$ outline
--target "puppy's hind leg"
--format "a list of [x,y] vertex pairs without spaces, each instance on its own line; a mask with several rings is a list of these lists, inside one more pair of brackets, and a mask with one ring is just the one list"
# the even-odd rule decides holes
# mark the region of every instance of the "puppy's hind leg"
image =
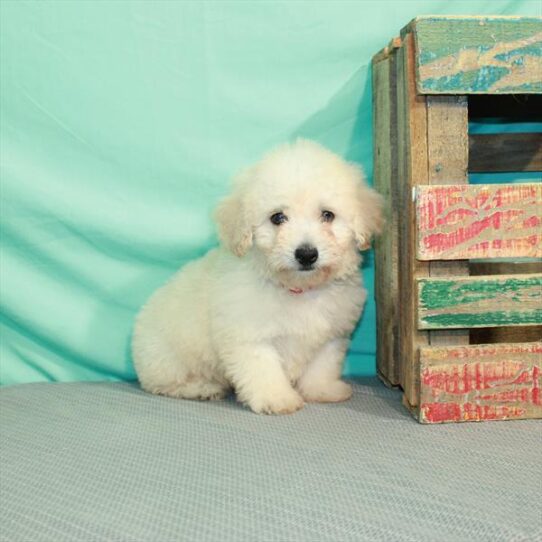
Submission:
[[152,393],[177,398],[204,400],[217,400],[222,399],[229,393],[230,389],[228,385],[223,382],[206,378],[202,376],[189,373],[185,378],[177,381],[157,384],[147,387],[143,385],[144,389]]
[[210,399],[220,399],[226,396],[230,390],[230,386],[227,381],[209,367],[205,367],[204,360],[194,352],[187,352],[181,357],[186,361],[182,364],[177,353],[161,344],[159,349],[154,346],[150,349],[145,343],[142,347],[138,344],[134,351],[134,361],[136,372],[142,388],[146,391],[155,394],[178,398],[209,400]]

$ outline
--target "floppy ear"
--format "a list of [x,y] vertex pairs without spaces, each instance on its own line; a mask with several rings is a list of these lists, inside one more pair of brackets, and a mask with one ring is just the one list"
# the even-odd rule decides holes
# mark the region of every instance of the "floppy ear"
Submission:
[[370,247],[371,241],[374,235],[381,233],[384,224],[383,207],[383,197],[373,189],[368,186],[363,182],[358,188],[356,199],[356,210],[354,220],[354,234],[357,247],[361,250],[366,250]]
[[220,240],[231,252],[240,257],[246,254],[252,244],[253,237],[251,224],[247,216],[247,212],[246,205],[244,201],[245,189],[245,180],[247,176],[247,171],[244,174],[239,176],[235,183],[234,192],[220,202],[215,212],[215,217],[218,227],[218,232]]

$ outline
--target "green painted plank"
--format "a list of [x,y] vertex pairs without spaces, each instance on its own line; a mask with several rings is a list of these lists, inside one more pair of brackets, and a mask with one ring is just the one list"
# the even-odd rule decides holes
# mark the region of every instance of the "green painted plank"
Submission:
[[457,278],[426,278],[418,280],[418,329],[439,329],[508,326],[513,325],[533,325],[542,324],[542,274],[532,274],[528,275],[516,275]]
[[417,90],[423,94],[479,94],[542,93],[542,18],[532,17],[421,17],[414,20],[408,28],[415,33]]

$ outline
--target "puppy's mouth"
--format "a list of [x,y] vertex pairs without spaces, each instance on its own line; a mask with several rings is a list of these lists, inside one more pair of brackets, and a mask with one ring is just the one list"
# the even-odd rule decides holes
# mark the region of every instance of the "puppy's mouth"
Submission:
[[287,288],[307,290],[317,288],[330,280],[333,275],[333,271],[330,266],[314,265],[310,265],[293,267],[280,271],[276,276],[282,286]]

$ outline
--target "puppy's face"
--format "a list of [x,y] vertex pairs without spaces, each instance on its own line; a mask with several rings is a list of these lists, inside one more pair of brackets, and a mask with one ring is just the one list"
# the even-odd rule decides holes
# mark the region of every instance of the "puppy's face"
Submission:
[[313,142],[300,140],[291,145],[283,146],[266,156],[260,163],[244,172],[237,180],[233,195],[226,199],[218,209],[217,217],[222,240],[235,253],[242,257],[251,247],[269,276],[286,287],[312,287],[332,279],[356,272],[360,261],[359,250],[368,247],[371,237],[381,226],[380,197],[364,183],[361,170]]
[[269,270],[284,284],[290,286],[306,286],[315,285],[339,274],[355,270],[359,263],[359,255],[352,226],[352,210],[347,199],[338,194],[318,190],[318,183],[313,186],[300,186],[298,190],[287,190],[281,193],[271,193],[256,206],[258,219],[253,230],[253,242],[256,248],[264,257]]

